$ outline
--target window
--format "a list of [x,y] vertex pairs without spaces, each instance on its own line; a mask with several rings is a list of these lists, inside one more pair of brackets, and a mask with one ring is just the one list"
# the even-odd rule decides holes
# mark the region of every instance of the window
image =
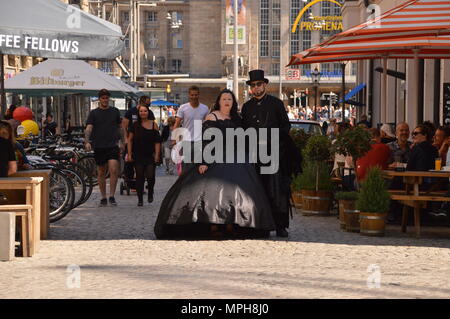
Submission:
[[331,71],[331,64],[329,63],[322,63],[321,66],[321,70],[322,76],[329,76],[329,75]]
[[271,75],[275,76],[279,76],[280,74],[280,65],[277,63],[273,63],[271,66]]
[[261,18],[260,35],[260,56],[263,57],[268,57],[269,55],[269,29],[270,23],[269,14],[270,8],[269,4],[269,0],[261,0],[261,7],[260,14]]
[[121,22],[124,23],[128,23],[130,21],[129,16],[129,12],[121,12]]
[[274,25],[272,29],[272,57],[279,57],[280,55],[280,26],[278,25]]
[[175,73],[181,73],[181,63],[182,61],[178,59],[174,59],[176,60],[172,60],[172,72]]
[[155,11],[148,11],[147,14],[147,21],[150,22],[156,22],[157,20],[157,12]]
[[178,49],[182,49],[183,47],[183,45],[182,34],[178,32],[171,34],[172,42],[172,48]]
[[148,48],[151,49],[157,49],[158,47],[158,39],[157,34],[156,32],[152,32],[148,34]]
[[302,76],[310,76],[311,70],[311,65],[309,64],[303,64],[302,66],[301,64]]

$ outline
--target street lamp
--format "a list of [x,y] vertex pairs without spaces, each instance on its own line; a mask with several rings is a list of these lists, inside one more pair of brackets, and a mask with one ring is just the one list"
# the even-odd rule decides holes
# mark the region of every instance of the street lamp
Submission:
[[320,83],[321,72],[318,71],[317,66],[312,73],[311,71],[311,76],[313,85],[315,89],[315,98],[314,115],[316,121],[317,119],[317,103],[318,91],[318,87]]

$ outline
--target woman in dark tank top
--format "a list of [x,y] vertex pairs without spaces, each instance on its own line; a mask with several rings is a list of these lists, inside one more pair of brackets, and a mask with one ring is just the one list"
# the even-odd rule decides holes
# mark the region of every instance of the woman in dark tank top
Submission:
[[145,178],[147,178],[148,188],[148,202],[153,202],[153,192],[155,176],[155,165],[159,162],[161,145],[161,140],[157,124],[152,120],[149,119],[149,110],[147,106],[142,106],[138,106],[138,120],[132,126],[128,138],[128,155],[127,162],[134,162],[136,174],[136,188],[138,199],[138,206],[143,206],[143,194]]

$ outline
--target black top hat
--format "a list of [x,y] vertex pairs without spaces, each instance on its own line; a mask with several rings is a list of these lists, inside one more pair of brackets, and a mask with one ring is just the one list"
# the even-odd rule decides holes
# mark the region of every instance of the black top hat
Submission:
[[250,85],[251,82],[256,81],[263,81],[266,83],[270,82],[269,81],[268,79],[264,77],[264,71],[262,70],[253,70],[249,72],[249,77],[251,78],[247,81],[246,82],[247,85]]

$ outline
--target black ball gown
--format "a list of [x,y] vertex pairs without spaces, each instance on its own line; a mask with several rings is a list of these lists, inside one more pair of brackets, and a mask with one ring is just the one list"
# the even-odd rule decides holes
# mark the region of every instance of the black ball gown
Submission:
[[[163,200],[154,230],[157,238],[201,237],[208,236],[211,224],[220,225],[232,224],[238,232],[251,236],[267,236],[271,230],[275,229],[270,204],[266,196],[264,188],[253,164],[247,163],[217,163],[209,164],[206,172],[202,176],[198,171],[198,165],[191,165],[192,169],[182,174],[170,189]],[[239,126],[238,121],[226,120],[208,121],[203,122],[203,130],[213,127],[221,130],[224,137],[226,128],[235,128]],[[205,145],[208,141],[203,141],[203,148]]]

